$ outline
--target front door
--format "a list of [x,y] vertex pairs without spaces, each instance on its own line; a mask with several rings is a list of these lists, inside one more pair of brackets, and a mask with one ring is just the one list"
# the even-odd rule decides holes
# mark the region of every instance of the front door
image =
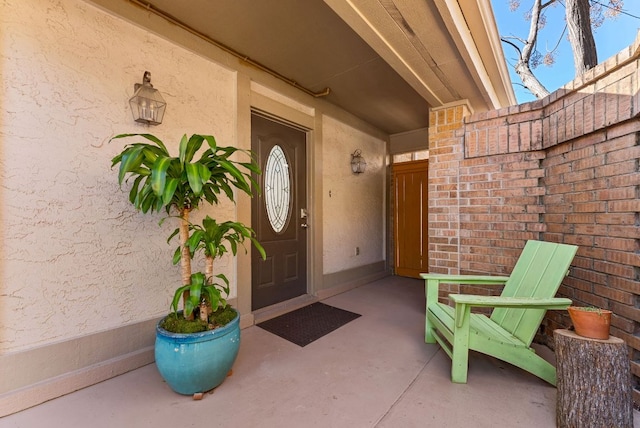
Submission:
[[262,259],[254,248],[252,255],[252,309],[255,310],[303,295],[307,292],[307,255],[306,166],[306,133],[302,131],[252,113],[252,148],[258,159],[262,174],[256,178],[260,186],[260,192],[252,201],[252,225],[267,254],[266,260]]

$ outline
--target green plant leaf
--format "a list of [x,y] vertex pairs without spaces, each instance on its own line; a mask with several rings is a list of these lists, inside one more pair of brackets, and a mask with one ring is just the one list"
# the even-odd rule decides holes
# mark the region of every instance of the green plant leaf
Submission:
[[172,298],[171,308],[173,312],[177,312],[178,311],[179,303],[182,297],[183,293],[189,290],[190,285],[186,285],[179,288],[175,291],[173,299]]
[[201,135],[195,134],[190,137],[186,146],[185,152],[184,159],[181,158],[181,163],[190,163],[192,160],[195,153],[199,150],[205,138]]
[[188,135],[184,134],[181,139],[179,146],[179,160],[181,164],[185,163],[187,148],[188,141],[187,136]]
[[233,239],[232,237],[232,239],[228,239],[230,246],[231,246],[232,254],[235,256],[237,252],[237,238]]
[[151,134],[140,134],[134,133],[132,134],[120,134],[113,137],[110,141],[116,139],[132,137],[138,137],[136,136],[142,137],[157,144],[166,154],[167,150],[165,146],[161,140]]
[[142,196],[142,200],[137,200],[138,207],[143,213],[147,213],[153,206],[154,210],[158,199],[155,195],[150,186],[145,186],[139,196]]
[[140,183],[147,177],[143,175],[139,175],[134,181],[131,189],[129,193],[129,201],[135,204],[135,201],[140,190],[139,191]]
[[175,251],[172,258],[172,263],[175,265],[179,263],[182,257],[182,254],[181,247],[178,246]]
[[185,168],[189,184],[193,193],[197,196],[201,195],[203,183],[202,178],[200,174],[199,164],[186,163]]
[[221,181],[218,187],[222,189],[226,196],[232,201],[234,201],[234,196],[233,191],[229,185],[225,182]]
[[162,197],[162,201],[163,205],[170,205],[175,193],[177,188],[180,183],[180,180],[176,178],[170,178],[166,180],[166,185]]
[[208,182],[210,179],[212,175],[211,171],[203,164],[199,163],[195,164],[198,166],[199,170],[199,174],[201,178],[203,184]]
[[262,246],[257,240],[256,238],[252,237],[250,237],[250,238],[256,249],[260,254],[263,260],[266,260],[266,252]]
[[225,295],[228,295],[230,290],[229,285],[229,281],[225,275],[223,274],[219,274],[215,276],[220,279],[224,282],[225,286],[219,286],[222,287],[222,288],[225,293]]
[[217,144],[214,136],[208,135],[203,135],[203,137],[206,141],[211,150],[215,152],[215,151],[217,148]]
[[213,285],[206,285],[203,289],[203,295],[205,295],[213,310],[215,311],[218,307],[221,301],[221,295],[220,290]]
[[155,194],[160,197],[163,195],[165,189],[166,179],[166,174],[169,167],[172,159],[168,157],[159,157],[154,164],[151,173],[151,186]]
[[221,159],[218,163],[223,167],[226,172],[232,175],[235,179],[234,185],[240,189],[250,194],[250,189],[248,184],[243,175],[240,171],[232,162],[225,160]]
[[142,163],[142,147],[128,147],[121,155],[114,158],[114,163],[117,157],[120,161],[118,177],[119,184],[121,185],[124,180],[127,173],[132,169],[137,169]]

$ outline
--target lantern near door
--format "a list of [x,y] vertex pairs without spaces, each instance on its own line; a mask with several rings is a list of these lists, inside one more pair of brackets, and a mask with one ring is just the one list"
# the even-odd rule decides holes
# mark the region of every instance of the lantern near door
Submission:
[[351,155],[351,169],[354,174],[359,174],[364,172],[366,168],[366,160],[362,157],[361,150],[357,149]]
[[161,124],[166,108],[166,103],[157,89],[155,89],[151,83],[151,75],[149,71],[145,71],[143,77],[143,82],[135,84],[134,88],[135,92],[133,96],[129,101],[133,116],[136,122],[154,125]]

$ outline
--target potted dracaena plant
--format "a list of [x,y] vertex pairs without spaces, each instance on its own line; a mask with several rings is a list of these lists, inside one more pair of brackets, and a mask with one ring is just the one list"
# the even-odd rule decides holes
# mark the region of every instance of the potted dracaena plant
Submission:
[[[182,285],[175,291],[171,304],[171,313],[160,321],[156,328],[155,358],[159,372],[173,390],[186,395],[197,394],[213,389],[221,383],[229,372],[238,353],[240,339],[239,314],[225,302],[229,292],[229,282],[224,274],[213,275],[213,261],[229,251],[235,255],[239,246],[249,239],[264,259],[265,251],[255,238],[255,231],[241,223],[229,221],[218,223],[207,215],[201,225],[190,222],[190,213],[205,203],[217,204],[222,196],[234,201],[234,188],[252,196],[252,173],[260,174],[259,168],[249,153],[233,147],[219,147],[213,136],[195,134],[190,137],[184,135],[179,144],[179,156],[171,156],[165,144],[158,138],[149,134],[120,134],[111,140],[136,137],[147,141],[128,144],[112,161],[112,167],[119,164],[118,179],[120,185],[132,181],[129,198],[134,207],[144,213],[165,210],[169,218],[177,218],[180,224],[167,240],[179,236],[179,245],[173,257],[174,264],[180,262]],[[205,256],[205,272],[192,273],[191,262],[198,252]],[[249,154],[249,162],[242,162],[231,159],[238,152]],[[178,311],[182,299],[183,310]]]

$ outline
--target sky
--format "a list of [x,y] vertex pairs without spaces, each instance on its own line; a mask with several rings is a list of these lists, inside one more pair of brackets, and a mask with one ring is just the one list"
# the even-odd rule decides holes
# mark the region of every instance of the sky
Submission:
[[[566,34],[561,37],[565,24],[564,19],[565,9],[561,4],[546,8],[547,20],[545,27],[538,36],[538,49],[543,55],[547,49],[551,50],[560,41],[555,64],[550,67],[541,65],[532,71],[551,93],[574,79],[573,55]],[[638,35],[640,27],[640,0],[624,0],[624,11],[631,15],[621,14],[616,19],[607,19],[602,26],[596,29],[594,33],[599,63],[604,61],[632,44]],[[509,0],[491,0],[492,5],[500,36],[517,36],[526,39],[529,29],[529,22],[524,19],[524,14],[530,9],[533,0],[521,0],[520,8],[513,12],[509,11]],[[513,69],[518,54],[510,45],[502,43],[503,51],[508,64],[511,78],[518,103],[528,102],[536,99],[528,90],[521,85],[521,80],[515,73]],[[603,4],[607,0],[600,0]]]

